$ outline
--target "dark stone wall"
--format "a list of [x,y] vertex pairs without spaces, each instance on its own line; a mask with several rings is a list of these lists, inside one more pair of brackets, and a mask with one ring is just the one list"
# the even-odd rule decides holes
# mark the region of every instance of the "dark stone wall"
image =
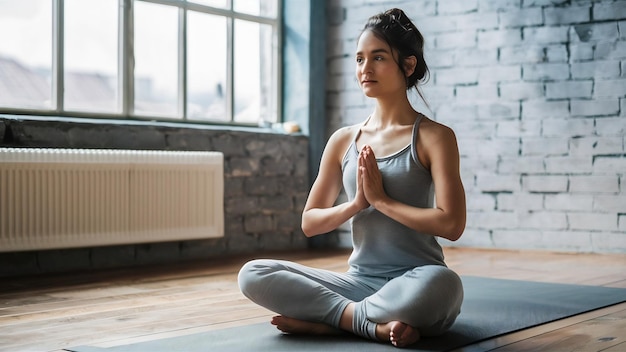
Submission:
[[0,252],[0,276],[10,276],[171,263],[262,251],[288,250],[306,248],[309,243],[300,228],[301,214],[309,189],[308,162],[308,137],[301,135],[289,135],[265,129],[165,123],[69,119],[5,116],[0,115],[0,147],[72,148],[100,148],[115,149],[219,151],[224,153],[224,179],[225,234],[224,238],[199,240],[100,247],[20,252]]

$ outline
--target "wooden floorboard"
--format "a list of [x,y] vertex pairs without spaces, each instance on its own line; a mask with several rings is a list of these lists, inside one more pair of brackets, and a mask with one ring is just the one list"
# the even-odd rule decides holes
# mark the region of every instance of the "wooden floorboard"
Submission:
[[493,350],[497,352],[532,351],[600,351],[616,347],[626,341],[626,304],[621,304],[618,311],[608,314],[604,314],[588,319],[557,329],[544,332],[523,340],[507,344],[502,347]]
[[[260,257],[271,257],[297,261],[307,265],[338,271],[346,271],[349,252],[345,250],[307,251],[288,253],[269,253],[237,257],[211,259],[206,261],[165,266],[109,270],[96,272],[0,279],[0,351],[41,351],[60,352],[64,348],[79,345],[106,347],[178,336],[269,321],[273,313],[250,302],[239,291],[236,278],[238,269],[249,259]],[[445,252],[448,265],[460,274],[508,279],[615,287],[626,288],[626,255],[573,254],[532,251],[513,251],[447,248]],[[509,351],[561,350],[572,351],[626,351],[626,303],[624,303],[495,338],[460,350],[465,352],[482,350]]]
[[[571,351],[599,351],[602,349],[579,349],[573,348],[564,344],[551,349],[544,349],[537,345],[531,345],[538,343],[543,336],[553,336],[549,334],[567,331],[570,327],[583,325],[593,320],[606,317],[616,313],[620,314],[626,310],[626,303],[611,306],[556,321],[500,336],[472,345],[458,349],[456,352],[499,351]],[[603,332],[597,334],[588,336],[588,341],[602,339]],[[622,340],[626,333],[620,333]]]

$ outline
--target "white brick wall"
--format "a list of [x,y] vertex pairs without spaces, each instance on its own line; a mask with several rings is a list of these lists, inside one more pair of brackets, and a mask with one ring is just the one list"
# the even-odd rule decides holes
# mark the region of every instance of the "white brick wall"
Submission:
[[373,101],[363,98],[354,79],[353,53],[357,36],[368,16],[391,7],[403,8],[424,34],[426,42],[426,59],[431,71],[431,79],[423,88],[430,108],[416,102],[416,109],[454,129],[459,142],[462,176],[468,199],[468,223],[463,237],[457,242],[442,241],[443,245],[587,252],[626,252],[626,0],[398,0],[390,1],[326,0],[329,9],[345,9],[346,20],[329,26],[328,57],[329,134],[338,127],[363,121],[373,106]]

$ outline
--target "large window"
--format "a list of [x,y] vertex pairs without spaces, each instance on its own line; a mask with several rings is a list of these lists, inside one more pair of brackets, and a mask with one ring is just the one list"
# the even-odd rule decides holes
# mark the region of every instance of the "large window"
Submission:
[[279,101],[279,0],[0,0],[0,112],[55,114],[71,116],[92,116],[245,124],[277,122]]

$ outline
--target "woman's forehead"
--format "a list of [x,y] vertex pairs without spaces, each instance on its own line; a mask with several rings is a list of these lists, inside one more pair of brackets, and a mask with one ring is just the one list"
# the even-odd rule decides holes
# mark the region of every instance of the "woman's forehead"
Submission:
[[378,37],[373,31],[369,30],[365,30],[358,39],[356,52],[359,53],[369,52],[374,50],[378,51],[383,48],[386,51],[391,52],[391,49],[388,43],[384,40]]

